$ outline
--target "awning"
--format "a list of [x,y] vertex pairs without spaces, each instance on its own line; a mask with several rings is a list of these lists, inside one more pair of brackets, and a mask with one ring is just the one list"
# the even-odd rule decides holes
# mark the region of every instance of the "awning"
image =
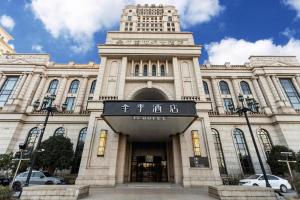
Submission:
[[184,132],[192,123],[197,118],[195,102],[191,101],[105,101],[102,117],[115,132],[125,134],[129,136],[129,140],[142,141],[157,141],[165,139],[172,135]]

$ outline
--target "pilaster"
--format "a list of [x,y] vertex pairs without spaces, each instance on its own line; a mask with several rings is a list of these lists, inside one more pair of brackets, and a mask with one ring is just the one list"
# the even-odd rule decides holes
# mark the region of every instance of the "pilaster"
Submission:
[[220,114],[224,114],[225,113],[224,108],[222,104],[222,102],[218,87],[217,80],[216,82],[216,77],[211,77],[212,88],[213,92],[213,96],[215,100],[215,105],[216,103],[217,110]]
[[85,75],[83,76],[83,80],[81,84],[80,85],[79,93],[78,94],[76,103],[74,111],[75,113],[79,113],[82,110],[83,102],[85,95],[85,94],[87,90],[88,77],[89,76]]
[[178,61],[177,57],[173,57],[173,68],[174,78],[174,82],[175,92],[176,100],[181,100],[182,94],[182,90],[181,75],[179,69]]
[[107,61],[107,57],[101,57],[101,62],[97,76],[97,79],[94,93],[93,100],[98,100],[100,96],[103,80],[104,72],[106,65]]
[[31,102],[31,103],[30,107],[29,105],[26,111],[26,112],[30,112],[29,113],[33,111],[34,108],[33,107],[34,102],[38,100],[41,102],[42,102],[41,95],[43,91],[44,87],[45,89],[45,85],[47,78],[47,76],[45,75],[41,75],[41,77],[42,77],[37,89]]
[[119,83],[117,94],[118,94],[118,99],[124,99],[125,82],[126,76],[127,61],[127,57],[123,56],[125,57],[122,57],[121,70],[120,69],[119,79],[118,83]]
[[255,77],[252,77],[252,79],[253,85],[259,101],[261,106],[266,113],[266,114],[270,115],[268,114],[272,114],[272,112],[270,108],[268,106],[265,99],[260,87],[258,82],[257,79],[259,78]]
[[273,113],[277,113],[277,108],[275,104],[275,100],[271,92],[269,91],[271,90],[268,85],[267,81],[265,77],[261,75],[258,76],[259,83],[263,92],[265,98],[266,98],[269,105],[270,106]]
[[193,63],[195,75],[196,84],[197,86],[196,91],[197,89],[198,94],[201,100],[204,101],[206,100],[204,91],[202,78],[199,64],[198,57],[193,57]]
[[63,95],[65,91],[66,86],[68,78],[68,76],[66,75],[61,76],[63,77],[63,78],[60,84],[59,85],[59,86],[56,97],[53,104],[57,106],[60,106],[61,104],[61,100],[62,102]]

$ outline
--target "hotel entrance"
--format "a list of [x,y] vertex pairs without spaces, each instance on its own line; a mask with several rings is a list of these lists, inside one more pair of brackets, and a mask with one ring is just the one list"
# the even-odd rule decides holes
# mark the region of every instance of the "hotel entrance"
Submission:
[[167,151],[167,146],[165,142],[133,142],[132,145],[131,171],[131,176],[130,178],[131,182],[168,182],[168,165],[167,158],[168,160]]

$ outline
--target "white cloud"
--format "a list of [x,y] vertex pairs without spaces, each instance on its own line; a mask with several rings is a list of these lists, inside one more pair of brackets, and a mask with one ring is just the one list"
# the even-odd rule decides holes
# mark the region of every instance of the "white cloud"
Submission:
[[2,15],[0,18],[0,24],[5,28],[6,28],[11,31],[14,27],[15,26],[15,22],[14,22],[13,18],[10,18],[12,17],[6,15]]
[[32,45],[32,50],[38,52],[39,53],[43,53],[44,52],[43,47],[43,46],[37,44],[33,44],[35,45]]
[[285,56],[283,55],[293,56],[297,56],[298,60],[300,60],[300,40],[292,38],[284,45],[279,45],[275,44],[271,39],[266,39],[260,40],[253,42],[246,41],[242,39],[238,40],[234,38],[225,38],[219,42],[215,42],[205,45],[208,55],[208,60],[213,64],[223,64],[228,61],[234,64],[242,64],[248,61],[249,56],[254,55],[278,55]]
[[295,10],[296,10],[297,14],[297,17],[300,17],[300,1],[298,0],[283,0],[284,4],[288,5],[290,7]]
[[176,6],[181,16],[182,25],[186,27],[195,24],[207,22],[220,13],[223,9],[218,0],[136,0],[68,0],[31,0],[31,2],[28,6],[34,14],[36,18],[42,21],[47,31],[49,31],[54,38],[65,37],[73,40],[77,43],[72,49],[78,53],[87,51],[91,47],[95,32],[102,30],[107,30],[119,23],[120,17],[124,6],[130,4],[142,4],[146,3],[151,4],[167,4]]

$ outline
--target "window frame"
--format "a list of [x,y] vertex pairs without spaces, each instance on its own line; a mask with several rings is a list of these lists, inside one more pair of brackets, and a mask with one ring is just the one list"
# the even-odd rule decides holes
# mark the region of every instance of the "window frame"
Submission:
[[69,88],[68,93],[73,94],[77,94],[79,88],[80,82],[78,79],[76,79],[72,81]]
[[54,131],[53,136],[57,136],[62,135],[60,136],[65,136],[66,132],[65,128],[64,127],[60,127],[58,128]]
[[223,150],[222,143],[220,139],[220,135],[218,131],[216,129],[212,128],[212,134],[214,142],[215,150],[217,153],[217,161],[219,166],[219,170],[221,174],[228,174],[226,164]]
[[[287,78],[280,78],[279,81],[283,90],[285,93],[291,105],[296,109],[300,110],[300,96],[294,84],[291,79]],[[287,86],[286,83],[283,82],[287,81],[289,85],[290,88],[286,88],[285,86]],[[296,102],[293,101],[296,100],[298,101]],[[292,90],[293,91],[288,91],[288,90]]]
[[210,95],[208,85],[209,84],[205,81],[203,81],[203,86],[205,94],[206,95]]
[[[272,142],[269,132],[265,129],[261,128],[257,130],[257,136],[259,139],[259,141],[266,156],[268,158],[269,155],[273,146],[273,142]],[[264,142],[267,140],[268,144]],[[265,146],[270,146],[268,147]]]
[[[232,133],[234,144],[240,165],[243,173],[246,174],[253,174],[255,173],[253,164],[251,156],[244,133],[241,129],[237,128],[234,128]],[[246,157],[246,162],[248,165],[249,166],[245,166],[245,162],[244,161],[243,163],[242,156]],[[241,136],[240,137],[240,143],[238,142],[237,135]],[[244,151],[243,156],[241,152],[241,151]],[[240,148],[243,147],[243,149]]]
[[[8,76],[5,80],[5,81],[2,86],[0,92],[0,107],[3,107],[5,105],[12,94],[16,86],[19,79],[19,77],[17,76]],[[12,81],[13,81],[12,86],[10,85]],[[11,79],[12,79],[14,80],[10,80]]]
[[[47,93],[54,94],[56,94],[59,82],[58,79],[53,79],[49,84],[47,91]],[[53,93],[52,91],[53,89]]]
[[245,81],[241,81],[240,83],[240,87],[243,94],[244,95],[252,95],[252,93],[249,83]]
[[96,86],[96,81],[98,80],[93,80],[90,87],[90,92],[88,93],[93,94],[94,94]]
[[222,95],[231,95],[231,94],[229,86],[227,82],[222,80],[222,81],[219,82],[219,88]]
[[[73,111],[74,111],[74,107],[76,98],[74,97],[69,97],[71,96],[68,97],[67,96],[65,101],[66,105],[66,111],[70,112]],[[72,98],[72,103],[70,107],[69,103]]]

